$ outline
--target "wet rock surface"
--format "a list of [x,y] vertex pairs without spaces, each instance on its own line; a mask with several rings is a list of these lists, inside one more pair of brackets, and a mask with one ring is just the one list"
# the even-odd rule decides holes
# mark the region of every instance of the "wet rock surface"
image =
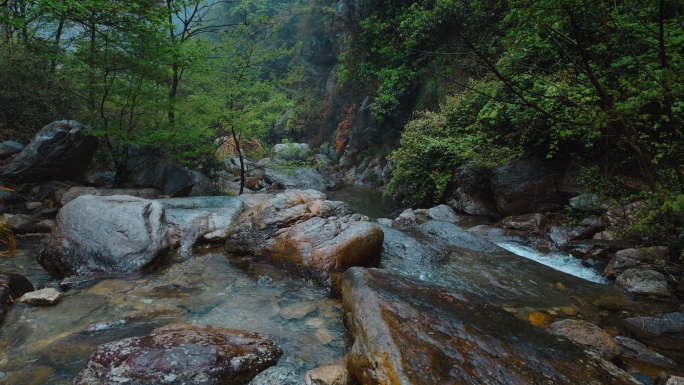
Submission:
[[622,288],[626,293],[639,296],[645,296],[669,300],[671,296],[665,276],[657,271],[637,269],[630,269],[623,272],[615,281],[616,285]]
[[137,384],[226,384],[246,384],[259,372],[275,364],[283,352],[270,341],[264,339],[258,334],[223,328],[217,328],[188,324],[173,324],[153,330],[148,336],[130,338],[101,345],[91,355],[86,369],[77,376],[73,383],[77,385],[112,384],[116,383]]
[[3,322],[12,302],[21,297],[27,293],[34,291],[33,285],[29,282],[27,278],[19,274],[9,273],[0,274],[0,323]]
[[205,197],[175,198],[160,199],[156,201],[162,205],[165,211],[165,219],[174,233],[172,242],[180,244],[185,250],[189,250],[199,242],[218,243],[225,241],[229,228],[246,207],[242,200],[236,197],[216,196],[217,197],[209,196]]
[[460,220],[459,216],[455,213],[453,209],[446,205],[438,205],[438,206],[428,209],[425,214],[427,218],[438,221],[450,222],[454,223],[458,223]]
[[72,120],[64,120],[51,123],[40,130],[29,144],[7,165],[2,170],[1,179],[6,179],[16,183],[37,182],[52,180],[62,180],[75,178],[85,171],[97,147],[97,138],[84,135],[80,122]]
[[511,229],[523,231],[538,234],[540,235],[545,233],[547,221],[543,214],[535,213],[537,214],[526,214],[504,218],[500,223],[501,227],[505,229]]
[[643,344],[633,339],[622,336],[615,336],[614,340],[621,350],[622,359],[641,362],[646,364],[664,368],[674,368],[678,366],[673,360],[666,357],[659,353],[654,351]]
[[624,320],[624,325],[638,340],[658,349],[677,352],[677,354],[684,357],[684,313],[678,312],[664,314],[655,317],[647,316],[629,317]]
[[39,290],[34,291],[24,294],[20,299],[19,297],[19,302],[25,303],[30,305],[43,306],[53,305],[60,301],[62,297],[62,293],[53,288],[47,288]]
[[101,272],[110,273],[123,273],[141,270],[154,266],[168,253],[170,246],[163,205],[157,202],[129,196],[102,197],[90,195],[84,195],[71,202],[61,209],[56,220],[57,224],[44,251],[38,258],[38,262],[53,276],[59,278],[74,275],[84,275]]
[[13,141],[4,141],[0,143],[0,158],[5,158],[13,155],[18,153],[22,151],[24,147],[23,145],[17,142]]
[[312,190],[288,190],[269,199],[245,211],[229,230],[226,242],[226,251],[240,255],[253,254],[258,258],[316,280],[320,284],[338,290],[339,275],[351,266],[361,266],[371,267],[379,265],[384,232],[379,227],[366,221],[359,214],[350,214],[351,210],[345,203],[324,200],[325,195]]
[[258,374],[248,385],[303,385],[298,376],[290,369],[283,367],[271,367]]
[[321,191],[325,191],[329,183],[314,169],[303,167],[299,168],[289,169],[267,168],[265,169],[264,180],[269,183],[274,187],[280,189],[311,189]]
[[[503,310],[486,304],[473,297],[453,293],[449,290],[381,270],[352,268],[343,275],[343,308],[352,343],[348,364],[350,375],[362,384],[435,384],[458,383],[517,384],[554,384],[563,383],[586,384],[637,384],[628,374],[599,359],[588,356],[579,348],[568,341],[559,341],[550,334],[523,321]],[[502,330],[502,323],[508,326]]]
[[555,322],[549,326],[553,333],[563,336],[576,343],[585,346],[590,350],[597,354],[604,359],[611,360],[621,354],[621,350],[606,332],[597,326],[588,322],[580,320],[567,319],[561,321]]

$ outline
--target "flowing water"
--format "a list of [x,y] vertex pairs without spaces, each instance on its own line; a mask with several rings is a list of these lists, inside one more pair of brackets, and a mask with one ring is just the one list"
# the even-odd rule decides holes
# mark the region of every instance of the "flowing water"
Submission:
[[[0,328],[0,384],[68,384],[85,365],[91,352],[100,344],[128,337],[145,335],[155,328],[174,322],[188,322],[257,332],[273,340],[285,352],[278,365],[290,367],[301,376],[309,369],[325,364],[340,363],[345,352],[345,336],[339,300],[329,297],[328,291],[270,266],[226,256],[219,250],[199,255],[172,254],[166,263],[150,272],[123,276],[102,276],[67,292],[59,305],[48,307],[31,307],[21,304],[15,305]],[[650,313],[664,309],[626,299],[621,292],[566,256],[542,255],[515,242],[484,245],[469,233],[451,224],[429,222],[418,227],[401,231],[385,227],[385,248],[381,267],[445,286],[456,293],[463,291],[474,293],[494,305],[504,307],[520,318],[526,318],[531,312],[544,312],[556,319],[567,318],[560,309],[570,309],[583,319],[620,332],[622,319],[634,312]],[[20,241],[20,255],[0,260],[1,271],[23,273],[37,286],[51,279],[35,260],[44,240],[28,238]],[[378,193],[361,188],[347,188],[330,194],[328,199],[347,201],[356,211],[373,218],[387,217],[397,209]],[[604,298],[619,304],[618,310],[606,311],[593,303]]]

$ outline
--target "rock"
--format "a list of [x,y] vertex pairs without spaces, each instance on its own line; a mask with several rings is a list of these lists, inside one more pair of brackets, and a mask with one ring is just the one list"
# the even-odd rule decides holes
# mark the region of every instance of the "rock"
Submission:
[[92,187],[82,187],[77,186],[69,188],[67,191],[62,192],[59,196],[59,203],[63,206],[67,204],[75,199],[80,196],[85,195],[103,195],[96,188]]
[[558,226],[551,226],[548,231],[546,235],[557,247],[564,247],[570,240],[569,236],[572,231],[572,228],[567,226],[560,227]]
[[678,313],[668,313],[658,317],[649,317],[643,316],[626,318],[623,322],[625,326],[637,339],[657,348],[676,351],[680,352],[684,352],[684,313],[676,312]]
[[584,346],[606,360],[611,360],[621,354],[621,350],[611,338],[609,334],[602,329],[595,325],[581,320],[566,319],[561,321],[554,322],[550,326],[552,332],[567,338],[576,343]]
[[651,247],[638,249],[630,248],[617,251],[609,263],[603,275],[605,277],[609,279],[615,279],[626,270],[640,267],[642,263],[649,264],[659,260],[666,260],[670,250],[666,247]]
[[581,211],[592,212],[601,211],[603,208],[603,204],[600,199],[597,195],[593,194],[584,193],[574,197],[569,200],[569,206],[577,210]]
[[198,178],[193,172],[178,164],[168,161],[149,160],[135,168],[129,177],[129,181],[138,187],[147,188],[154,188],[159,190],[165,195],[172,197],[184,197],[189,196],[193,189]]
[[582,265],[593,269],[599,274],[602,274],[605,270],[607,266],[607,262],[601,259],[586,257],[581,262]]
[[326,167],[330,165],[331,163],[330,159],[324,154],[316,154],[314,157],[314,159],[317,163],[322,165],[322,167]]
[[3,169],[0,179],[7,179],[17,183],[38,182],[52,180],[66,180],[75,178],[86,170],[97,148],[97,138],[83,134],[81,124],[73,120],[64,120],[51,123],[40,130],[29,144],[7,165]]
[[296,374],[291,369],[283,367],[270,367],[257,375],[248,385],[303,385]]
[[60,301],[62,297],[62,293],[53,288],[47,288],[39,290],[30,292],[23,295],[18,301],[26,304],[40,306],[53,305]]
[[74,380],[73,385],[87,385],[124,383],[132,385],[153,384],[245,384],[260,372],[276,363],[283,352],[271,342],[263,338],[259,334],[223,328],[215,328],[190,324],[172,324],[153,330],[148,336],[128,338],[100,345],[91,355],[86,368]]
[[429,219],[448,222],[457,223],[461,220],[460,219],[453,209],[446,205],[438,205],[438,206],[428,209],[425,214]]
[[463,166],[456,171],[454,178],[454,185],[455,189],[446,202],[450,206],[456,211],[462,213],[469,215],[496,216],[497,212],[496,203],[494,199],[486,169]]
[[429,221],[419,226],[418,231],[436,238],[441,242],[447,245],[463,249],[488,253],[495,252],[502,252],[504,250],[492,242],[487,241],[452,223],[445,222]]
[[593,236],[593,239],[602,240],[613,240],[617,239],[614,233],[610,231],[601,231]]
[[376,219],[376,223],[377,223],[382,226],[388,227],[392,227],[393,223],[393,220],[388,218],[378,218],[380,219]]
[[6,158],[11,156],[20,152],[24,149],[23,145],[17,142],[13,141],[5,141],[0,143],[0,158]]
[[16,191],[12,190],[0,189],[0,205],[8,205],[12,204],[21,203],[25,201]]
[[97,195],[105,196],[126,195],[146,199],[158,199],[161,195],[161,191],[154,188],[141,188],[119,189],[113,189],[99,188],[98,190],[100,194],[94,194]]
[[671,297],[665,276],[657,271],[637,269],[630,269],[625,271],[616,279],[615,283],[624,291],[629,294],[640,296],[658,297],[659,298],[670,299]]
[[633,339],[622,336],[616,336],[614,339],[615,343],[619,346],[623,360],[627,359],[644,363],[650,365],[657,366],[663,368],[676,368],[677,364],[672,360],[650,349],[641,343]]
[[270,241],[256,249],[254,254],[258,257],[262,257],[283,268],[300,272],[303,276],[315,279],[322,286],[330,287],[334,293],[339,293],[339,276],[349,268],[354,266],[371,267],[377,267],[380,263],[384,233],[379,227],[371,223],[362,221],[349,221],[345,223],[336,218],[325,218],[315,217],[295,225]]
[[237,218],[245,209],[245,205],[238,197],[220,196],[207,196],[203,197],[171,198],[157,200],[164,208],[167,222],[173,231],[173,243],[178,243],[187,251],[200,242],[217,243],[223,243],[230,227]]
[[85,275],[98,272],[111,273],[125,273],[147,269],[157,264],[167,253],[170,248],[164,208],[159,202],[128,196],[116,196],[106,197],[85,195],[77,198],[62,208],[56,220],[57,224],[44,251],[38,258],[38,262],[54,277],[59,278],[72,275]]
[[37,227],[34,219],[30,216],[23,214],[11,215],[13,214],[4,214],[0,216],[0,222],[4,227],[8,227],[13,233],[15,235],[29,234],[37,232]]
[[554,211],[564,205],[564,197],[557,187],[562,177],[560,173],[552,172],[541,161],[528,159],[497,167],[491,171],[490,183],[493,195],[499,212],[507,216],[518,215],[530,213]]
[[313,169],[304,167],[292,169],[282,169],[266,168],[264,176],[265,181],[272,184],[274,188],[285,189],[312,189],[322,191],[326,190],[328,183],[318,172]]
[[684,385],[684,377],[674,376],[670,376],[665,384],[666,385]]
[[[229,230],[226,242],[226,252],[242,255],[253,253],[257,248],[263,244],[280,229],[291,226],[300,220],[316,216],[309,208],[319,209],[326,197],[323,193],[313,190],[288,190],[282,193],[273,195],[263,195],[255,200],[259,203],[251,207],[242,214]],[[322,201],[315,204],[314,201]]]
[[287,161],[306,161],[311,152],[308,144],[304,143],[282,143],[276,144],[273,148],[273,152],[277,158]]
[[46,219],[46,220],[39,221],[36,225],[36,232],[41,233],[51,233],[54,229],[56,227],[56,223],[54,220],[50,219]]
[[528,315],[528,321],[529,321],[531,325],[538,326],[547,326],[551,322],[551,318],[549,315],[539,312],[534,312]]
[[[245,169],[245,176],[248,178],[261,179],[264,175],[264,171],[266,163],[261,164],[259,163],[255,163],[249,160],[243,158],[243,161]],[[240,176],[241,172],[241,164],[239,158],[229,158],[224,161],[227,170],[232,174],[236,176]]]
[[683,292],[684,294],[684,277],[682,277],[679,281],[676,288],[679,292]]
[[4,321],[6,315],[12,303],[27,293],[34,291],[33,285],[23,276],[19,274],[9,273],[0,274],[0,324]]
[[409,228],[407,227],[417,226],[417,221],[412,209],[406,209],[396,218],[394,219],[393,223],[393,227],[400,229]]
[[193,197],[199,197],[210,196],[214,195],[214,188],[212,180],[208,177],[204,175],[197,171],[189,171],[194,184],[188,196]]
[[386,384],[598,384],[606,383],[637,384],[630,376],[597,357],[586,354],[583,350],[569,341],[558,339],[541,328],[535,327],[496,306],[488,306],[476,297],[465,293],[456,294],[451,290],[384,270],[352,268],[343,275],[342,304],[344,317],[351,343],[347,364],[351,379],[365,385]]
[[605,225],[603,221],[599,218],[585,218],[572,232],[569,236],[569,240],[590,239],[597,233],[605,229]]
[[325,365],[306,372],[305,381],[306,385],[348,385],[348,372],[345,367],[338,365]]
[[504,218],[499,224],[503,229],[511,229],[538,234],[540,235],[544,234],[547,223],[546,217],[542,214],[536,213],[538,214],[526,214],[508,217]]
[[568,242],[565,246],[565,250],[569,252],[574,256],[581,259],[588,257],[600,258],[607,259],[609,254],[611,254],[623,249],[633,247],[633,244],[629,242],[620,240],[613,241],[603,240],[590,239],[586,240],[573,240]]
[[112,182],[116,176],[116,172],[96,172],[91,170],[87,170],[78,178],[78,182],[86,186],[93,187],[102,187]]

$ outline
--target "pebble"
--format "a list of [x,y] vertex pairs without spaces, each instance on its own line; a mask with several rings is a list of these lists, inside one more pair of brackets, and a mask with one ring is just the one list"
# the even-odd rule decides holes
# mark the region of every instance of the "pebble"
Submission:
[[560,307],[560,311],[564,314],[566,315],[573,316],[577,314],[577,310],[575,308],[568,306],[563,306],[565,307]]

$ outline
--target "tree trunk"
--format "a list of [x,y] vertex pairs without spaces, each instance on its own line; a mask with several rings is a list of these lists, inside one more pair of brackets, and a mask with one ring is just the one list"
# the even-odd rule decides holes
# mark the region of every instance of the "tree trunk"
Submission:
[[[59,52],[61,36],[62,34],[65,21],[65,17],[63,15],[60,19],[56,33],[55,38],[55,50],[54,54],[56,57]],[[57,58],[53,57],[51,61],[50,70],[50,74],[54,74],[56,69],[57,62]]]
[[242,195],[244,191],[245,181],[245,169],[243,157],[240,148],[239,144],[239,140],[236,135],[234,127],[231,126],[231,129],[232,135],[236,148],[240,162],[241,170],[240,183],[240,187],[239,194],[237,195]]

